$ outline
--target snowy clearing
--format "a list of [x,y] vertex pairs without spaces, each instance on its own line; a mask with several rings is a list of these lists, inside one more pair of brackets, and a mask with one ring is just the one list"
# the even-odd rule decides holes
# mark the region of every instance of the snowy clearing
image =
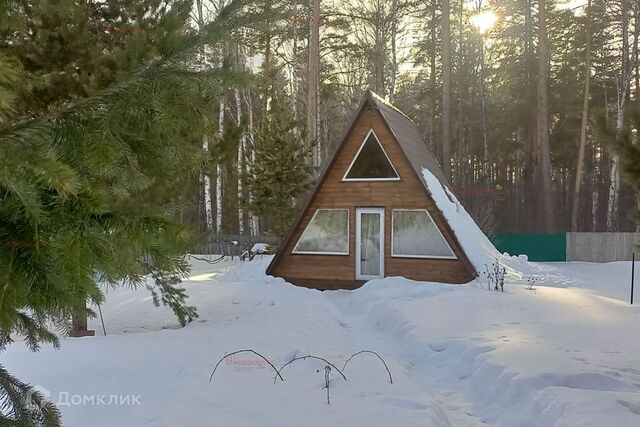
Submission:
[[[584,263],[530,264],[528,274],[534,271],[538,279],[535,290],[528,290],[521,277],[507,281],[504,293],[489,291],[477,284],[463,285],[424,284],[400,278],[375,279],[356,291],[318,291],[296,287],[264,274],[270,256],[248,263],[228,261],[212,265],[197,260],[185,285],[201,317],[181,330],[168,309],[154,308],[147,290],[109,289],[103,311],[108,337],[66,339],[60,352],[48,347],[33,355],[18,342],[1,355],[3,363],[15,376],[49,390],[53,402],[69,399],[70,405],[61,406],[66,426],[322,426],[326,425],[353,426],[568,426],[640,426],[640,307],[627,305],[630,263],[592,264]],[[395,383],[391,384],[380,361],[367,353],[351,361],[345,372],[347,382],[332,372],[331,405],[326,405],[323,362],[299,361],[282,371],[285,381],[274,384],[274,372],[255,355],[242,354],[223,362],[209,384],[212,367],[225,353],[243,348],[256,349],[279,367],[295,356],[310,354],[326,358],[341,369],[347,357],[362,349],[377,351],[388,363]],[[107,405],[110,395],[139,397],[139,404]],[[102,336],[99,318],[89,326]]]

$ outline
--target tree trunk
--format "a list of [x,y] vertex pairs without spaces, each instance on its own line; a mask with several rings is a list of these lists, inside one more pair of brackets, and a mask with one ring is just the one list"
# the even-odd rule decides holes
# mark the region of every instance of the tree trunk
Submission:
[[[246,132],[242,130],[238,146],[237,159],[237,176],[238,180],[237,184],[238,204],[238,230],[239,234],[244,234],[245,230],[244,217],[244,201],[243,194],[244,196],[243,185],[246,165],[245,158]],[[236,123],[239,128],[241,125],[241,120],[242,106],[240,94],[240,90],[235,87],[234,92],[236,107]]]
[[385,12],[384,7],[386,1],[380,0],[375,0],[375,10],[373,18],[374,47],[373,74],[373,79],[374,91],[382,96],[386,96],[385,77],[386,55],[386,40],[387,35],[385,31],[385,20],[384,16]]
[[458,107],[457,151],[457,155],[455,157],[457,160],[454,169],[456,175],[451,177],[452,185],[454,181],[460,182],[461,171],[464,158],[465,149],[464,144],[464,130],[463,107],[463,79],[462,72],[464,59],[463,46],[463,28],[464,30],[463,20],[464,4],[465,0],[460,0],[459,9],[459,38],[458,43],[459,48],[458,57],[457,77],[458,81],[457,87]]
[[443,87],[442,94],[442,164],[445,177],[451,181],[451,118],[450,114],[451,108],[451,45],[450,22],[450,0],[442,0],[442,83]]
[[320,146],[318,139],[319,95],[319,74],[320,70],[319,37],[320,15],[320,0],[311,0],[311,19],[309,22],[309,54],[308,73],[307,128],[309,141],[315,145],[313,159],[314,176],[318,175],[321,161]]
[[[222,230],[223,204],[223,176],[224,172],[222,167],[222,163],[220,159],[218,159],[216,167],[215,186],[215,232],[219,234]],[[221,142],[224,136],[225,105],[224,100],[224,94],[222,94],[219,106],[218,124],[219,136]],[[224,45],[221,45],[218,52],[218,66],[222,67],[224,60]],[[218,10],[222,10],[226,4],[226,0],[219,0]]]
[[[593,199],[592,214],[594,215],[593,220],[593,231],[601,231],[603,223],[606,227],[606,212],[603,208],[608,198],[608,194],[604,191],[606,186],[603,178],[608,175],[609,157],[606,150],[601,145],[594,148],[594,160],[597,170],[593,178],[594,182]],[[609,126],[609,96],[606,82],[602,82],[603,97],[604,105],[604,124],[607,129]]]
[[526,93],[524,106],[526,117],[524,141],[523,190],[523,205],[524,231],[538,231],[536,226],[538,213],[537,204],[538,191],[536,189],[535,177],[536,141],[536,133],[537,125],[535,76],[536,72],[536,57],[534,45],[534,25],[532,11],[532,0],[527,0],[526,6],[524,10],[524,27],[525,54],[524,81],[526,85],[525,92]]
[[[616,139],[619,139],[624,125],[624,112],[627,95],[631,78],[631,69],[629,57],[629,7],[628,0],[622,0],[621,22],[622,28],[622,38],[621,69],[617,86]],[[615,152],[612,156],[612,160],[610,172],[610,184],[607,208],[607,231],[618,231],[618,210],[620,186],[619,158]]]
[[[202,176],[202,200],[205,216],[205,229],[210,230],[214,228],[211,198],[211,176],[205,171]],[[205,23],[202,0],[196,0],[197,22],[198,27],[200,31],[204,27]],[[202,142],[202,150],[208,154],[209,150],[209,143],[208,138],[204,135]],[[202,47],[201,58],[205,66],[207,62],[206,53],[206,47]]]
[[485,69],[484,46],[484,39],[482,35],[479,36],[480,48],[480,68],[479,72],[480,76],[480,90],[481,112],[481,127],[483,143],[483,166],[482,171],[484,176],[482,181],[488,184],[491,182],[491,169],[490,165],[489,154],[487,130],[486,109]]
[[548,63],[548,43],[546,25],[547,23],[546,0],[539,0],[538,52],[537,104],[537,166],[536,170],[538,189],[542,201],[539,219],[544,232],[552,232],[554,221],[552,207],[552,191],[549,137],[547,85]]
[[[223,185],[222,187],[223,175],[222,165],[220,159],[217,160],[216,168],[215,183],[216,183],[215,198],[215,232],[220,234],[222,223],[222,199]],[[219,107],[219,114],[218,118],[219,134],[220,141],[222,141],[224,136],[225,103],[221,99]]]
[[640,3],[635,1],[634,20],[634,31],[633,54],[633,61],[635,65],[635,100],[640,104],[640,57],[639,53],[640,33]]
[[[248,160],[249,164],[253,165],[255,161],[255,146],[254,123],[253,103],[251,99],[251,95],[243,91],[243,95],[247,108],[247,116],[248,120],[247,125],[247,144],[245,156]],[[253,236],[259,236],[259,221],[255,214],[251,211],[249,218],[250,234]],[[248,195],[249,205],[252,205],[252,194],[248,188],[244,188]],[[247,170],[247,175],[251,174],[253,177],[253,170]]]
[[397,54],[397,36],[398,4],[398,0],[392,0],[391,5],[391,57],[392,55],[389,95],[389,99],[393,104],[396,90],[396,83],[398,71]]
[[591,60],[591,0],[588,0],[586,15],[587,18],[585,28],[586,33],[585,74],[582,112],[581,119],[580,138],[575,178],[574,191],[572,203],[571,222],[571,231],[578,231],[578,216],[580,208],[581,192],[586,142],[587,135],[590,88]]
[[[292,0],[292,43],[291,76],[290,82],[291,88],[291,106],[293,114],[293,118],[296,123],[298,123],[298,89],[299,91],[298,79],[298,6],[297,0]],[[298,129],[296,125],[295,133],[298,134]]]
[[429,132],[429,147],[435,156],[437,156],[435,140],[435,132],[437,108],[436,89],[437,89],[436,72],[436,27],[435,23],[436,21],[437,5],[436,0],[432,0],[430,35],[431,46],[430,53],[430,86],[431,94],[430,98],[431,102],[430,109]]
[[80,298],[74,306],[72,318],[72,331],[87,331],[88,327],[88,320],[86,310],[86,302],[84,298]]
[[[263,95],[263,104],[262,113],[260,117],[260,124],[268,122],[271,101],[272,89],[272,80],[274,77],[271,64],[272,46],[271,47],[272,39],[272,35],[271,28],[266,28],[264,32],[264,60],[262,66],[264,75],[266,80],[265,83]],[[265,4],[264,15],[267,16],[271,16],[272,11],[271,6],[271,1],[267,0]]]
[[77,337],[94,336],[96,331],[92,330],[88,330],[88,321],[86,309],[86,298],[83,296],[79,296],[77,300],[73,307],[71,328],[69,331],[69,337]]

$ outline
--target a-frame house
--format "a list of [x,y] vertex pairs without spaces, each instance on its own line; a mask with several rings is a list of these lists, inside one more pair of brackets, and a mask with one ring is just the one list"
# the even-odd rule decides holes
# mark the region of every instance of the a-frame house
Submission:
[[401,276],[415,280],[452,283],[467,283],[476,276],[476,272],[455,235],[428,191],[423,170],[427,170],[443,184],[448,186],[446,179],[412,121],[401,112],[370,91],[367,91],[342,139],[324,165],[318,180],[297,220],[267,269],[268,274],[283,278],[294,284],[321,289],[357,288],[370,279],[392,276]]

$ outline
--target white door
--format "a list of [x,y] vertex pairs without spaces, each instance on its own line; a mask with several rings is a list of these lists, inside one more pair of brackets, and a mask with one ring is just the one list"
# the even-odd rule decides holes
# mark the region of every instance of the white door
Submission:
[[384,277],[384,208],[356,208],[356,280],[366,280]]

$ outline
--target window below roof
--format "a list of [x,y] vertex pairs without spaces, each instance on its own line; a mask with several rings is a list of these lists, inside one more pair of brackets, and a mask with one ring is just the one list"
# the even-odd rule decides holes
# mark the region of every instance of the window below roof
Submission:
[[443,236],[427,210],[421,209],[392,210],[392,257],[457,259],[451,248]]
[[317,209],[299,240],[293,251],[294,254],[312,254],[335,255],[349,255],[349,209]]
[[372,129],[371,128],[343,178],[343,181],[394,181],[400,179],[395,169],[390,160]]

